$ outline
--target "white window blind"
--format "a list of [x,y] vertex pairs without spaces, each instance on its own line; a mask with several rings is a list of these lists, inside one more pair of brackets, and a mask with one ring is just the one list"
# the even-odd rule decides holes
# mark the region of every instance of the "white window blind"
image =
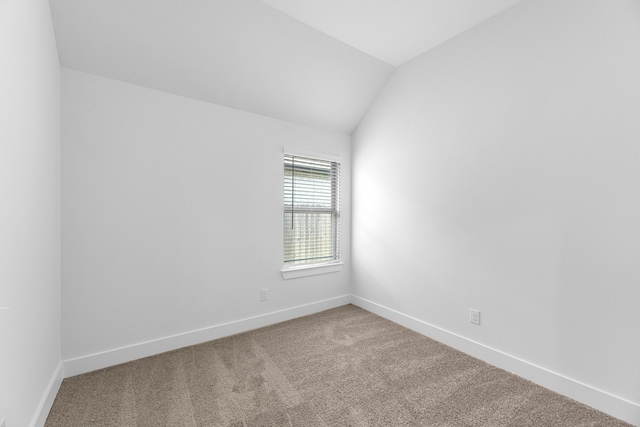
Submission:
[[327,263],[339,260],[340,220],[339,197],[340,175],[340,162],[287,154],[284,157],[284,265],[290,266]]

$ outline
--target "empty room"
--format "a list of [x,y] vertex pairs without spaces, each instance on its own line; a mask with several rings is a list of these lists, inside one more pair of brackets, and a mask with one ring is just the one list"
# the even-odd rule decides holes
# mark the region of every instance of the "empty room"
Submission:
[[640,426],[640,4],[639,0],[0,0],[0,427],[477,426]]

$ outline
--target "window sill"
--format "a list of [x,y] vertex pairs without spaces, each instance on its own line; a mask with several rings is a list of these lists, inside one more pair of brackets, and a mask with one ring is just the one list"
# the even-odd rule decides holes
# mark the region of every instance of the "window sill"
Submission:
[[341,271],[344,264],[343,262],[334,262],[336,263],[325,264],[321,264],[305,266],[286,268],[281,270],[283,278],[285,280],[315,275],[337,272]]

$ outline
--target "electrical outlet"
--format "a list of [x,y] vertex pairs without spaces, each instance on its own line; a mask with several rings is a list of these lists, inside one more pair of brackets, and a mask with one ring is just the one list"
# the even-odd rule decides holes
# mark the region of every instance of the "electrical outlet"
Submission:
[[262,289],[261,292],[260,297],[260,301],[267,301],[268,299],[268,289]]
[[480,325],[480,310],[470,309],[469,320],[470,322],[475,324]]

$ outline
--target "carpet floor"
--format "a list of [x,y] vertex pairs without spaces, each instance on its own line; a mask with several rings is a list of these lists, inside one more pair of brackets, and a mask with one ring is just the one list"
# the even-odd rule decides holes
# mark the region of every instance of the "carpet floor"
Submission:
[[630,426],[605,414],[490,365],[352,305],[350,305],[237,335],[165,353],[70,378],[64,380],[44,427],[154,427],[337,426],[518,426],[614,426]]

